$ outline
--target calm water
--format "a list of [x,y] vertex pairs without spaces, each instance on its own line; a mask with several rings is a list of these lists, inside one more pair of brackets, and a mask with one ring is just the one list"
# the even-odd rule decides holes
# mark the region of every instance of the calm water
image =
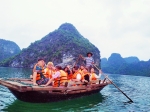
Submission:
[[[134,102],[135,103],[128,103],[129,100],[120,92],[112,85],[110,85],[106,87],[99,93],[89,96],[79,98],[71,100],[64,101],[52,103],[34,104],[36,103],[28,103],[17,100],[10,92],[7,88],[0,85],[0,112],[65,112],[116,112],[150,112],[150,77],[135,76],[123,75],[117,75],[113,74],[112,76],[110,73],[109,78],[112,79],[115,84],[131,98]],[[31,70],[29,69],[8,68],[7,68],[0,68],[0,78],[21,77],[29,77]]]

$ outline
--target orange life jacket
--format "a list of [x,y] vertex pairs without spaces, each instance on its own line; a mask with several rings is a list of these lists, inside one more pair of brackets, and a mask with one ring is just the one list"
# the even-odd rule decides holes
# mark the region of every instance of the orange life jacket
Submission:
[[68,76],[68,72],[64,71],[67,75],[67,79],[69,80],[72,79],[73,74],[70,73]]
[[91,75],[90,78],[91,76],[91,80],[95,80],[98,79],[94,76],[97,74],[94,73],[89,74]]
[[86,79],[84,77],[85,75],[89,75],[89,73],[83,73],[81,76],[81,80],[82,80]]
[[60,75],[60,77],[54,79],[54,83],[53,86],[55,87],[59,87],[60,85],[63,86],[63,83],[68,81],[67,75],[68,74],[64,72],[66,71],[60,70],[59,69]]
[[[77,79],[77,74],[80,74],[81,76],[80,82],[81,81],[82,81],[84,77],[84,73],[81,71],[79,70],[73,74],[72,79]],[[75,84],[74,85],[75,87]]]
[[59,87],[60,83],[60,77],[58,77],[54,79],[53,87]]
[[72,77],[72,79],[76,79],[78,73],[79,74],[81,73],[78,71],[74,73]]
[[[40,73],[37,72],[36,80],[40,80],[41,78],[41,77]],[[45,76],[44,66],[41,71],[41,73]]]
[[60,85],[63,85],[63,83],[68,81],[67,74],[65,71],[61,70],[60,71],[60,75],[61,73],[60,80]]
[[49,78],[50,74],[49,71],[51,71],[47,68],[45,68],[44,71],[45,72],[44,76],[47,78]]
[[52,78],[52,73],[53,75],[54,71],[48,68],[47,68],[43,71],[45,71],[45,77],[48,78]]
[[68,80],[72,79],[73,75],[74,74],[69,74],[68,76],[67,74]]
[[83,73],[84,72],[80,69],[79,68],[79,73]]

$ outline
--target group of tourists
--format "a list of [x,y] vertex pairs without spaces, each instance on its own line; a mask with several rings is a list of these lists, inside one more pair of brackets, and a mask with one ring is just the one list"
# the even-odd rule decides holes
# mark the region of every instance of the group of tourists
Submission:
[[87,57],[83,57],[82,55],[79,55],[79,58],[81,58],[86,61],[86,65],[85,66],[83,65],[78,66],[74,65],[72,68],[68,65],[63,68],[60,66],[54,66],[53,62],[48,62],[45,68],[45,63],[44,59],[40,58],[35,66],[34,65],[33,72],[33,76],[32,74],[33,81],[33,85],[39,85],[46,86],[50,85],[54,87],[64,86],[68,86],[71,82],[80,82],[87,83],[91,81],[99,79],[101,75],[102,71],[100,69],[99,71],[99,75],[96,74],[94,68],[93,63],[94,65],[94,60],[92,56],[93,55],[91,52],[87,53]]

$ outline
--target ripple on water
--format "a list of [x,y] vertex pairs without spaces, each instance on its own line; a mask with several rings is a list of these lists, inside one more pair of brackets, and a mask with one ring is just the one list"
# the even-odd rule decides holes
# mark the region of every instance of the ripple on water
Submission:
[[1,112],[6,106],[7,108],[7,105],[9,105],[15,101],[16,99],[12,93],[5,87],[4,86],[0,86],[0,108]]

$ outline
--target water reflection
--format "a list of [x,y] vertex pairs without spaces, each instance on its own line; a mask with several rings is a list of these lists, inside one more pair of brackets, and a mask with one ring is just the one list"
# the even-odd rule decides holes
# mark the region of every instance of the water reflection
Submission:
[[83,97],[75,99],[62,101],[61,102],[47,103],[42,103],[38,104],[34,103],[28,103],[17,100],[16,100],[12,103],[5,106],[5,108],[1,111],[11,111],[18,112],[16,111],[27,112],[34,112],[34,111],[38,112],[57,111],[84,111],[82,110],[87,111],[92,111],[92,110],[94,111],[99,109],[98,106],[102,104],[105,100],[105,97],[100,93],[96,93],[98,94],[95,94],[88,96]]

